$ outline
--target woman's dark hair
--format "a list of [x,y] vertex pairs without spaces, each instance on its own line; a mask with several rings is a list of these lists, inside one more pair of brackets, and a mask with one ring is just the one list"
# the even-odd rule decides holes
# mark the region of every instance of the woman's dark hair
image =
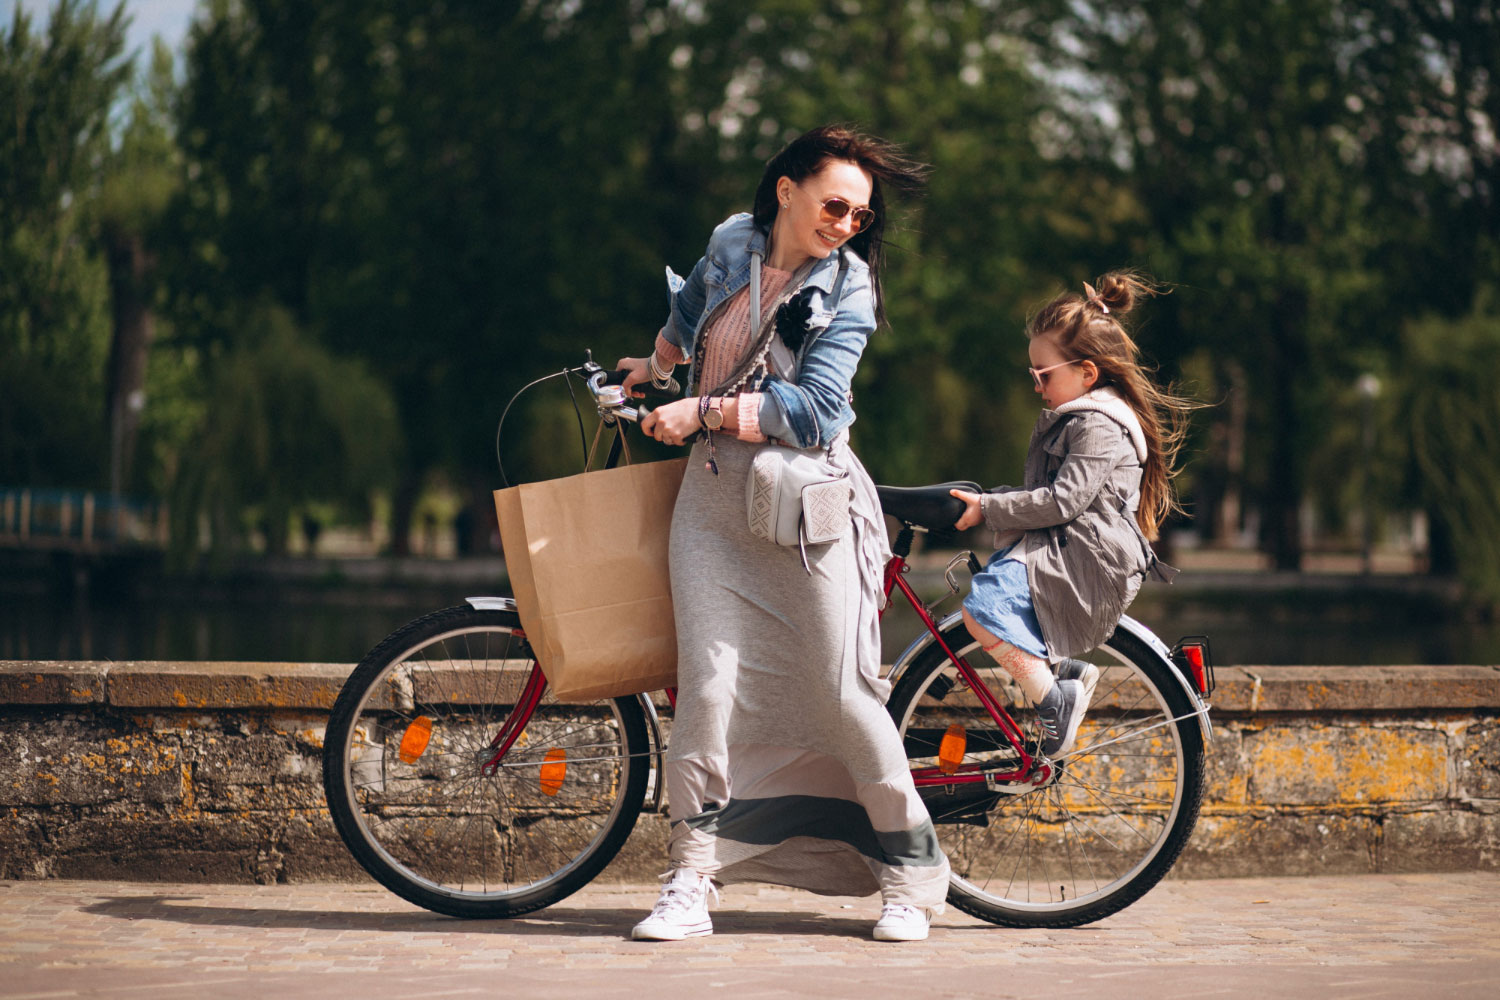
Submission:
[[753,213],[755,224],[769,234],[780,207],[775,186],[783,175],[798,183],[817,173],[831,160],[850,160],[870,175],[872,182],[870,207],[875,214],[871,223],[846,243],[868,264],[877,325],[886,325],[880,279],[887,215],[883,187],[887,184],[898,191],[913,192],[922,189],[928,170],[927,166],[907,158],[898,146],[885,140],[834,124],[815,128],[794,139],[768,162],[755,194]]

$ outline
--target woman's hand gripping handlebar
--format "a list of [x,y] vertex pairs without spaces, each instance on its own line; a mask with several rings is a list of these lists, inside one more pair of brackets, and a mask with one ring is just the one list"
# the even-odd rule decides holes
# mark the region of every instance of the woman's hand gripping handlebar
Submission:
[[666,389],[657,388],[653,383],[648,358],[622,358],[617,362],[619,370],[610,376],[624,376],[619,379],[623,392],[633,396],[668,400],[651,411],[642,406],[635,411],[637,415],[626,419],[637,419],[643,433],[665,444],[676,446],[687,443],[703,429],[698,410],[698,399],[681,399],[681,390],[675,380],[669,379]]
[[659,388],[648,382],[644,385],[635,385],[636,392],[629,391],[632,387],[630,380],[631,370],[626,367],[611,371],[588,362],[583,369],[588,387],[595,400],[601,417],[623,419],[639,423],[652,412],[644,406],[631,406],[628,402],[631,397],[656,399],[669,401],[680,398],[681,390],[674,379],[664,388]]

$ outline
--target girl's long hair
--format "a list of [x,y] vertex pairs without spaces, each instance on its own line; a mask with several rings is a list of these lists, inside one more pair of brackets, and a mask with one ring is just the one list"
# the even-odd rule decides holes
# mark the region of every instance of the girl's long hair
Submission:
[[1161,293],[1149,278],[1129,272],[1111,272],[1084,286],[1085,294],[1064,293],[1047,304],[1027,323],[1027,337],[1048,337],[1067,360],[1090,361],[1099,368],[1096,387],[1113,386],[1140,420],[1147,444],[1147,456],[1144,464],[1137,521],[1146,539],[1155,540],[1164,519],[1182,509],[1171,484],[1177,472],[1176,460],[1188,428],[1187,414],[1203,404],[1157,386],[1139,360],[1139,349],[1121,322],[1142,299]]
[[853,161],[871,176],[872,184],[870,207],[874,213],[873,222],[846,243],[869,265],[877,325],[885,325],[881,279],[887,218],[884,187],[888,185],[902,192],[915,192],[923,186],[928,170],[926,166],[906,157],[900,147],[883,139],[857,132],[843,125],[831,124],[813,129],[796,138],[769,160],[755,194],[753,212],[755,223],[769,235],[780,208],[776,188],[779,178],[785,176],[798,183],[821,170],[829,160]]

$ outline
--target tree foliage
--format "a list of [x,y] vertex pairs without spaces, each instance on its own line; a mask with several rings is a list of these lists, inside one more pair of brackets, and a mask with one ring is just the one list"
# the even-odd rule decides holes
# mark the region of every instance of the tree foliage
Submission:
[[124,7],[101,19],[90,5],[61,0],[41,32],[18,5],[0,43],[0,205],[0,481],[41,485],[101,485],[104,478],[103,370],[110,338],[109,297],[105,264],[91,236],[91,204],[98,182],[96,163],[108,147],[107,123],[111,105],[128,79],[129,65],[124,59]]
[[1463,553],[1458,569],[1471,590],[1500,608],[1500,507],[1494,500],[1500,493],[1500,403],[1493,379],[1500,370],[1500,316],[1488,302],[1479,304],[1471,314],[1453,320],[1431,315],[1412,322],[1407,329],[1403,353],[1405,375],[1398,383],[1398,396],[1393,402],[1404,432],[1395,441],[1409,448],[1416,498],[1436,514],[1457,551]]
[[[399,441],[395,408],[388,391],[360,362],[337,358],[302,334],[286,311],[270,304],[253,310],[241,327],[238,342],[209,371],[207,400],[199,430],[188,444],[192,460],[184,462],[175,480],[173,510],[178,522],[173,536],[186,560],[193,560],[206,521],[210,550],[219,557],[235,549],[253,527],[263,529],[268,552],[284,553],[292,514],[317,501],[337,501],[368,517],[371,493],[390,481],[398,454],[392,443]],[[259,524],[246,522],[252,511]]]
[[[1490,5],[1430,0],[1121,0],[850,0],[699,4],[668,0],[205,0],[190,32],[179,79],[159,64],[109,132],[109,108],[123,109],[122,16],[65,1],[40,35],[18,13],[7,38],[0,93],[18,124],[0,135],[0,470],[25,481],[98,482],[105,459],[100,400],[123,398],[140,379],[105,357],[149,357],[141,482],[176,486],[185,524],[206,510],[231,539],[242,517],[379,488],[390,494],[398,546],[425,482],[456,482],[486,509],[495,421],[514,389],[593,350],[600,362],[645,351],[666,310],[662,265],[687,270],[716,221],[748,206],[762,164],[786,139],[819,122],[843,120],[898,141],[934,168],[926,198],[897,203],[886,284],[891,327],[874,336],[856,382],[856,445],[878,479],[906,483],[960,476],[998,483],[1016,476],[1036,404],[1024,368],[1023,318],[1043,300],[1117,265],[1136,265],[1175,286],[1146,310],[1139,339],[1166,379],[1190,374],[1219,406],[1205,414],[1186,482],[1203,531],[1248,529],[1259,512],[1264,545],[1284,567],[1300,561],[1300,512],[1312,497],[1338,521],[1358,502],[1347,478],[1319,474],[1362,453],[1364,410],[1351,388],[1366,371],[1381,376],[1385,469],[1370,480],[1383,503],[1427,505],[1444,531],[1468,509],[1450,496],[1412,486],[1435,444],[1397,446],[1392,407],[1442,372],[1412,355],[1409,323],[1462,323],[1500,282],[1497,133],[1500,26]],[[509,418],[506,456],[529,478],[575,471],[572,406],[561,393],[526,400]],[[132,294],[163,332],[131,339],[118,317]],[[310,449],[276,412],[300,398]],[[385,413],[356,446],[346,433],[367,413]],[[288,385],[275,381],[281,354],[301,372]],[[1486,358],[1483,323],[1463,356]],[[343,387],[313,378],[321,366],[348,377]],[[258,455],[250,475],[231,467],[237,454]]]

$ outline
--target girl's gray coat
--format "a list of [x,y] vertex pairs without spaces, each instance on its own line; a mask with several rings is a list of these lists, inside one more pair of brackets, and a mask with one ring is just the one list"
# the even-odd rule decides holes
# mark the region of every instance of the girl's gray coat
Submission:
[[1157,560],[1135,519],[1146,446],[1137,420],[1114,390],[1097,390],[1056,410],[1044,409],[1037,420],[1028,450],[1024,487],[1000,487],[982,496],[982,510],[988,526],[997,533],[997,549],[1020,538],[1011,556],[1026,564],[1033,602],[1051,662],[1090,651],[1109,637],[1149,571],[1168,583],[1176,571]]

